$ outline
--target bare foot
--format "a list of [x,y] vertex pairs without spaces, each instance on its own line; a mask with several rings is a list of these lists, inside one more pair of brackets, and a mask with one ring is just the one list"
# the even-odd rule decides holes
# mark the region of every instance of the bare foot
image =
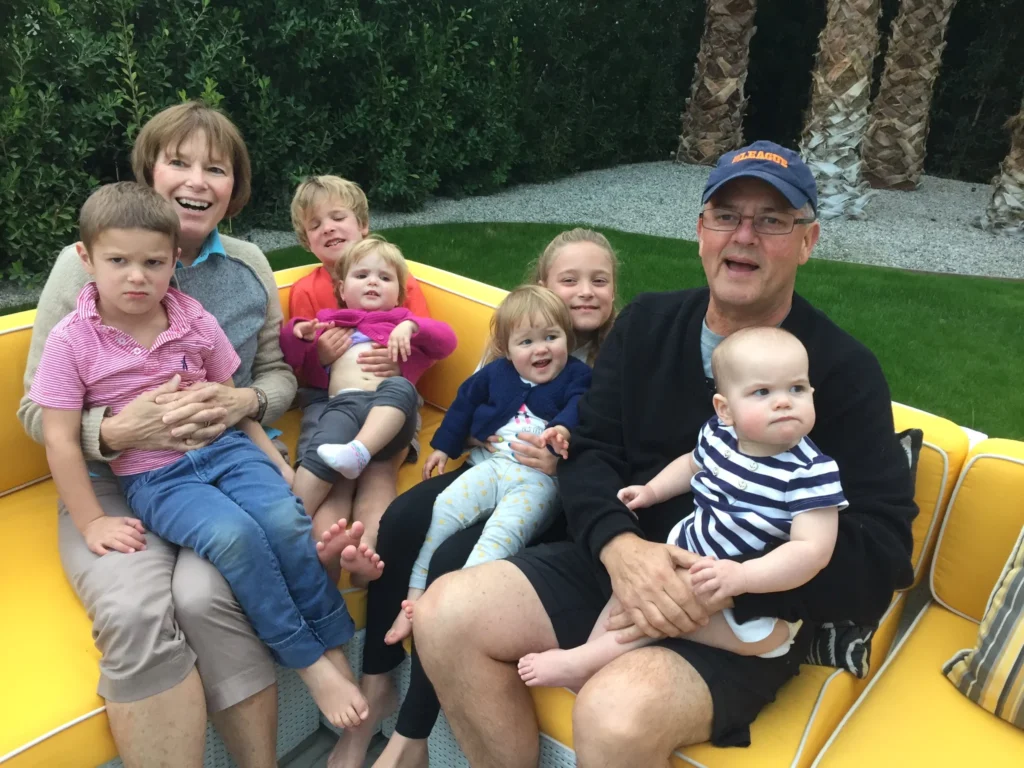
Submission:
[[392,736],[378,758],[373,764],[373,768],[428,768],[429,763],[428,742],[424,739],[413,739],[405,737],[396,732]]
[[361,724],[353,728],[348,728],[334,747],[327,760],[327,768],[363,768],[368,748],[382,720],[392,714],[398,705],[398,695],[393,682],[389,674],[363,676],[363,690],[369,706],[370,716]]
[[412,621],[415,602],[410,600],[404,600],[401,605],[401,609],[392,626],[385,636],[384,641],[386,645],[393,645],[402,642],[412,634]]
[[347,520],[342,518],[323,533],[320,541],[315,544],[319,560],[326,565],[337,562],[343,551],[348,547],[358,547],[365,529],[362,523],[357,521],[353,522],[351,526],[347,526]]
[[[384,564],[377,553],[365,543],[361,543],[357,546],[347,546],[341,552],[340,561],[342,569],[354,575],[362,577],[366,582],[378,579],[383,571]],[[361,525],[359,522],[353,525]]]
[[297,670],[300,677],[307,686],[321,711],[333,726],[349,728],[357,726],[369,717],[369,707],[357,686],[346,678],[326,656],[322,656],[312,666]]
[[571,650],[554,649],[540,653],[528,654],[521,658],[518,664],[519,675],[527,686],[554,687],[563,686],[577,692],[596,671],[586,664]]

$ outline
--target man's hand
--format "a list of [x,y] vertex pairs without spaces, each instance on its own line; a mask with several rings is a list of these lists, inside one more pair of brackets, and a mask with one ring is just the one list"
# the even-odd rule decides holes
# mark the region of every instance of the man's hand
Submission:
[[711,602],[715,602],[747,593],[748,588],[745,570],[741,564],[730,560],[718,560],[708,557],[703,557],[694,564],[690,569],[691,580],[695,591],[701,599]]
[[677,574],[676,568],[688,569],[699,559],[696,555],[671,545],[646,541],[631,533],[624,533],[612,539],[601,552],[600,558],[610,576],[613,592],[623,606],[623,612],[609,620],[608,630],[614,631],[633,625],[644,635],[654,638],[679,637],[707,623],[708,615],[704,606],[698,601],[690,588],[686,574]]
[[622,489],[617,493],[617,497],[629,510],[634,512],[638,509],[646,508],[652,506],[657,503],[657,499],[653,490],[647,485],[633,485]]
[[171,428],[171,434],[178,438],[187,438],[189,443],[205,445],[227,428],[237,425],[242,419],[255,413],[258,408],[258,402],[255,392],[249,388],[237,388],[214,382],[203,382],[170,394],[162,394],[156,398],[156,403],[172,405],[171,410],[164,415],[163,422]]
[[389,336],[387,348],[390,360],[395,363],[408,361],[411,351],[411,341],[412,337],[418,330],[418,326],[414,321],[406,320],[395,326]]
[[331,326],[324,331],[317,340],[317,354],[320,365],[324,367],[328,367],[338,360],[351,346],[351,339],[354,332],[354,327],[340,328]]
[[424,480],[429,479],[436,468],[438,475],[443,474],[447,460],[449,458],[447,454],[439,450],[434,450],[428,457],[423,464],[422,476]]
[[145,538],[145,530],[142,524],[138,519],[131,517],[109,516],[103,516],[97,518],[86,525],[82,533],[90,550],[98,555],[104,555],[111,551],[115,551],[128,554],[146,549]]

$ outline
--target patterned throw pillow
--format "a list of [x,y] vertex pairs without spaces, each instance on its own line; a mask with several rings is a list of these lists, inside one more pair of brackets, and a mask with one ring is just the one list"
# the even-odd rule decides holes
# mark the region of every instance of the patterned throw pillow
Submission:
[[961,693],[988,711],[1019,728],[1024,729],[1024,528],[990,597],[981,623],[976,648],[959,651],[944,667],[943,671]]
[[[817,627],[805,663],[822,666],[838,667],[847,671],[862,680],[868,674],[871,648],[871,640],[877,627],[857,625],[850,622],[823,623]],[[896,435],[898,440],[906,455],[910,467],[911,483],[915,482],[918,460],[923,440],[923,432],[919,429],[909,429]]]

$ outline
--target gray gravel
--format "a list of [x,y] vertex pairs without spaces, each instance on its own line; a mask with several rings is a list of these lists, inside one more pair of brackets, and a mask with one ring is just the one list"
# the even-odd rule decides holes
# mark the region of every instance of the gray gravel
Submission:
[[[371,218],[374,229],[449,222],[540,222],[579,223],[668,237],[694,239],[695,217],[709,168],[658,162],[629,165],[584,173],[549,183],[520,185],[491,196],[432,200],[420,211],[409,213],[376,212]],[[823,223],[823,235],[814,255],[819,258],[935,272],[1024,278],[1024,238],[986,233],[972,226],[971,221],[984,209],[991,195],[991,186],[925,176],[915,193],[876,191],[867,207],[865,221],[832,220]],[[296,244],[293,233],[255,230],[248,236],[265,250]]]

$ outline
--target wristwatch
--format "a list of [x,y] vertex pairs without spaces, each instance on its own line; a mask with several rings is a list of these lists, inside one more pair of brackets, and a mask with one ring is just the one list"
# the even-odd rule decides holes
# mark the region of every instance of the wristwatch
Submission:
[[257,423],[262,422],[268,406],[268,399],[264,391],[260,388],[254,386],[250,388],[255,392],[257,398],[258,406],[257,412],[253,418]]

